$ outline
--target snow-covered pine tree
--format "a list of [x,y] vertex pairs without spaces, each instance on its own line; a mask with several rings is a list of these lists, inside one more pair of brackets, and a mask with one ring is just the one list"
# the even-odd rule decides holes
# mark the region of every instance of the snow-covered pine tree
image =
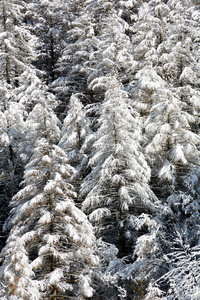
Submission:
[[[99,128],[95,135],[95,141],[91,157],[89,163],[92,169],[91,173],[85,178],[81,190],[81,196],[86,198],[83,202],[83,208],[89,216],[89,220],[97,227],[98,235],[103,236],[105,240],[111,241],[111,236],[115,245],[119,244],[119,247],[125,247],[124,241],[118,242],[118,234],[120,239],[125,240],[133,239],[133,235],[129,231],[129,218],[131,223],[131,215],[139,215],[142,213],[151,213],[155,210],[156,198],[149,188],[148,183],[150,176],[150,170],[141,152],[140,143],[141,136],[139,120],[137,114],[133,112],[128,104],[128,100],[127,93],[121,90],[120,86],[116,79],[112,77],[99,78],[99,81],[104,80],[108,85],[104,102],[101,109],[101,116],[99,120]],[[120,254],[122,257],[127,250],[123,249]],[[95,79],[93,88],[95,89]],[[129,246],[131,245],[129,240]]]
[[[24,164],[28,162],[34,150],[35,145],[38,139],[44,138],[48,138],[51,143],[58,143],[60,137],[59,120],[56,115],[53,109],[56,107],[56,102],[55,98],[51,93],[47,92],[47,86],[43,85],[39,78],[30,76],[30,79],[27,75],[27,80],[29,85],[26,88],[26,80],[25,82],[25,86],[21,86],[21,88],[19,91],[18,97],[21,104],[22,102],[27,109],[27,115],[25,122],[24,137],[19,146],[18,154],[19,154]],[[32,110],[29,109],[33,106]]]
[[88,141],[92,135],[92,131],[90,127],[91,126],[89,118],[86,115],[86,110],[83,105],[79,99],[79,93],[71,96],[68,108],[67,116],[64,120],[63,125],[61,131],[61,137],[60,141],[58,145],[64,150],[68,158],[69,162],[76,170],[76,175],[73,180],[75,186],[77,191],[78,192],[83,178],[87,175],[87,171],[88,157],[87,152],[89,152],[88,146],[89,144],[86,140]]
[[[58,125],[59,122],[55,114],[52,109],[55,105],[55,98],[48,93],[37,76],[34,75],[34,72],[29,72],[30,68],[20,76],[20,81],[21,85],[15,90],[15,99],[19,102],[7,102],[7,109],[4,113],[6,123],[5,125],[6,135],[8,139],[8,158],[4,157],[8,160],[9,164],[3,167],[8,171],[6,173],[9,177],[12,184],[8,181],[6,186],[10,185],[9,192],[5,192],[7,196],[10,195],[10,198],[3,196],[4,200],[7,199],[7,203],[5,205],[8,207],[9,202],[19,188],[19,183],[22,179],[23,174],[22,174],[25,164],[27,164],[31,157],[37,140],[45,137],[49,137],[49,140],[56,143],[59,139],[60,135],[60,131]],[[6,235],[10,229],[9,221],[5,223],[4,230]],[[4,182],[5,180],[5,169],[2,174]],[[29,112],[30,108],[35,104],[31,112]],[[24,81],[22,85],[22,78],[24,78]],[[25,81],[25,74],[27,75]],[[7,218],[7,214],[4,218]]]
[[14,183],[13,178],[13,172],[12,159],[9,144],[10,146],[10,142],[9,137],[7,131],[7,121],[6,117],[3,112],[0,112],[0,150],[0,159],[1,157],[0,164],[0,202],[1,206],[0,225],[0,235],[1,239],[0,246],[1,250],[4,245],[6,239],[4,234],[2,230],[3,225],[7,217],[8,209],[8,204],[13,195],[13,184],[10,183]]
[[[155,190],[160,198],[161,198],[165,201],[166,196],[171,195],[175,189],[185,190],[186,186],[182,183],[186,172],[189,172],[191,168],[198,164],[198,154],[199,136],[193,132],[191,124],[195,122],[195,118],[185,110],[185,104],[176,97],[168,90],[164,88],[153,97],[158,98],[158,103],[157,101],[152,104],[147,118],[145,123],[146,127],[145,131],[146,135],[150,139],[146,149],[150,161],[153,168],[152,184],[155,183]],[[166,190],[160,189],[156,182],[158,177],[161,185],[165,185]]]
[[[199,265],[199,230],[200,224],[199,219],[199,205],[198,184],[199,180],[198,169],[196,171],[193,167],[194,171],[190,176],[185,176],[185,180],[186,192],[177,191],[167,198],[166,202],[160,212],[160,221],[163,225],[163,234],[162,243],[165,248],[163,258],[163,265],[166,269],[166,271],[160,279],[158,277],[158,282],[160,286],[166,293],[168,297],[171,293],[174,298],[179,297],[186,297],[188,300],[192,294],[192,299],[198,299],[200,290],[199,287],[199,279],[198,275]],[[184,280],[185,284],[183,286],[182,284]]]
[[84,140],[91,132],[89,120],[86,117],[83,105],[76,94],[71,96],[69,104],[66,118],[64,120],[61,132],[61,139],[59,145],[66,153],[70,162],[70,164],[76,167],[80,164],[83,158],[83,154],[79,153],[84,142]]
[[34,39],[29,30],[24,26],[23,27],[21,10],[23,7],[23,1],[7,0],[9,1],[2,0],[0,4],[1,22],[0,35],[1,33],[0,46],[1,65],[2,65],[0,76],[1,80],[16,87],[18,86],[18,78],[20,75],[27,67],[34,58],[34,49],[32,41]]
[[[57,297],[67,297],[75,299],[82,299],[92,296],[92,288],[90,287],[91,273],[91,268],[97,263],[97,257],[93,254],[94,238],[92,228],[83,212],[78,209],[75,204],[76,194],[70,180],[75,170],[68,163],[67,157],[61,148],[50,144],[45,138],[38,141],[31,160],[26,167],[23,184],[24,186],[14,197],[12,201],[12,206],[11,217],[9,222],[12,227],[6,248],[2,252],[3,265],[2,270],[4,281],[7,286],[7,291],[11,296],[15,291],[15,296],[24,298],[19,294],[29,290],[29,284],[36,286],[40,292],[40,299],[57,299]],[[21,258],[17,256],[13,261],[7,260],[4,255],[9,247],[9,252],[13,253],[16,238],[22,243],[28,257],[27,266],[31,271],[27,276],[28,280],[22,283],[25,285],[18,288],[17,283],[23,281],[23,270],[19,273],[14,272],[15,265],[22,265]],[[6,272],[8,267],[11,274],[8,277]],[[13,288],[9,287],[11,281]]]
[[61,101],[60,108],[62,112],[64,110],[72,94],[80,93],[81,99],[84,104],[92,101],[90,93],[87,89],[87,82],[86,69],[84,64],[88,62],[90,54],[98,47],[98,40],[95,35],[95,25],[96,27],[95,19],[93,15],[93,8],[89,5],[88,1],[68,1],[68,27],[65,33],[65,37],[61,51],[61,54],[56,65],[56,80],[51,84],[51,89]]
[[[192,1],[182,2],[184,1],[169,1],[168,5],[170,9],[169,20],[168,37],[163,45],[163,49],[159,54],[159,63],[161,71],[160,73],[163,79],[168,82],[170,89],[184,102],[187,106],[185,109],[195,117],[198,113],[199,108],[197,99],[199,95],[198,87],[199,83],[199,41],[199,34],[198,27],[200,15],[196,7]],[[193,131],[197,131],[197,125],[194,125]],[[195,118],[195,123],[198,124],[198,118]]]
[[143,3],[139,6],[137,15],[133,16],[135,20],[134,24],[128,28],[132,33],[132,43],[134,47],[134,56],[137,63],[137,72],[128,86],[128,90],[131,94],[134,100],[133,104],[138,110],[142,116],[147,116],[149,107],[151,103],[151,97],[160,84],[161,78],[159,78],[158,57],[159,57],[158,50],[162,51],[167,32],[167,18],[169,10],[168,6],[161,1],[142,1]]
[[141,63],[140,68],[143,66],[144,61],[154,63],[154,62],[157,58],[156,52],[156,48],[158,32],[160,28],[159,19],[155,17],[152,13],[151,1],[147,2],[145,1],[139,8],[137,18],[137,20],[131,29],[132,30],[134,34],[132,38],[132,42],[134,46],[134,53],[135,59]]
[[[2,0],[0,3],[0,56],[1,61],[0,80],[0,99],[1,97],[0,109],[3,114],[2,119],[3,125],[1,135],[1,140],[7,139],[1,152],[1,185],[2,189],[1,198],[4,198],[4,203],[6,207],[10,199],[12,198],[13,194],[17,192],[19,180],[21,180],[23,170],[23,166],[18,155],[18,145],[21,141],[23,137],[24,127],[24,117],[26,116],[25,107],[21,104],[17,103],[19,100],[16,95],[17,94],[16,90],[19,86],[20,77],[24,71],[31,72],[31,62],[34,58],[34,48],[33,44],[34,38],[23,22],[23,16],[22,12],[24,8],[24,2],[20,1],[10,0],[6,1]],[[8,185],[11,188],[7,189]]]
[[[36,101],[36,97],[41,98],[41,93],[45,94],[45,87],[43,87],[41,82],[37,76],[39,73],[31,64],[36,57],[35,50],[36,38],[30,31],[30,25],[25,23],[25,15],[24,17],[26,2],[21,0],[17,1],[13,0],[6,1],[2,0],[0,4],[1,19],[2,25],[1,23],[2,38],[0,42],[0,54],[2,58],[1,79],[1,85],[0,92],[3,100],[1,106],[3,110],[16,110],[15,114],[9,111],[7,114],[9,118],[9,127],[12,127],[11,123],[17,123],[11,118],[26,120],[26,118]],[[12,134],[17,135],[17,131],[23,131],[21,126],[19,130],[15,129],[12,130]],[[16,141],[16,135],[11,139]],[[19,102],[19,105],[12,103]],[[16,150],[13,145],[13,151]]]
[[[91,83],[91,88],[99,88],[99,84],[104,83],[105,90],[107,88],[104,101],[100,110],[99,127],[97,131],[94,135],[94,142],[92,154],[88,164],[92,168],[91,172],[84,180],[81,188],[80,197],[85,198],[83,202],[83,209],[89,215],[89,219],[96,228],[97,236],[103,238],[103,240],[113,244],[118,248],[118,256],[122,260],[117,260],[111,261],[108,268],[112,274],[111,278],[119,284],[119,294],[121,289],[125,288],[131,296],[135,296],[138,292],[140,297],[144,292],[151,277],[157,274],[163,274],[159,267],[162,248],[159,248],[160,236],[159,225],[154,217],[159,205],[156,197],[149,187],[149,182],[151,174],[148,166],[142,153],[141,144],[141,129],[140,119],[137,113],[132,110],[127,92],[122,90],[117,79],[110,76],[96,79]],[[122,258],[127,256],[127,260],[125,264]],[[139,286],[142,283],[143,288],[141,293]],[[134,290],[130,287],[135,285]]]
[[163,44],[163,48],[159,50],[159,62],[161,73],[162,78],[169,82],[170,86],[176,88],[176,92],[180,92],[180,97],[187,98],[188,90],[186,94],[184,87],[194,87],[198,85],[199,78],[198,57],[198,52],[197,48],[199,44],[199,33],[197,29],[199,21],[199,13],[196,8],[191,1],[187,1],[187,3],[182,1],[169,1],[169,8],[170,10],[168,15],[169,21],[168,19],[169,24],[167,32],[167,39]]
[[37,68],[43,71],[43,76],[47,83],[51,83],[56,77],[55,70],[56,63],[60,55],[62,49],[65,44],[65,35],[67,31],[69,22],[68,17],[68,2],[61,0],[57,1],[47,0],[43,0],[35,1],[25,0],[26,4],[26,8],[24,12],[25,22],[30,25],[31,30],[37,38],[36,52],[37,56],[36,57],[35,64]]
[[15,235],[11,235],[7,240],[7,244],[4,248],[1,253],[1,258],[4,257],[4,267],[1,267],[0,271],[1,283],[2,284],[1,289],[3,288],[2,295],[7,299],[11,299],[13,300],[18,299],[29,300],[27,299],[36,300],[40,300],[39,293],[36,285],[31,279],[33,272],[30,265],[27,253],[24,246],[24,241],[20,237]]
[[[108,76],[110,75],[115,77],[117,73],[118,80],[126,87],[132,79],[138,63],[134,60],[133,53],[133,48],[129,38],[125,33],[129,25],[122,18],[118,16],[113,4],[109,3],[105,3],[104,6],[101,2],[96,4],[96,17],[100,25],[98,29],[98,48],[90,54],[89,61],[85,65],[86,72],[88,77],[87,81],[89,89],[92,90],[89,83],[96,79],[98,82],[98,77]],[[99,81],[99,87],[92,91],[94,95],[93,96],[94,102],[101,101],[104,99],[104,92],[106,91],[104,83]],[[104,14],[100,13],[102,8],[106,10]],[[107,6],[110,9],[106,9]]]
[[[199,257],[200,249],[199,245],[191,246],[190,234],[192,234],[188,226],[180,223],[179,224],[175,223],[173,227],[173,240],[170,245],[171,252],[164,256],[165,265],[169,267],[169,271],[160,278],[157,282],[157,284],[152,284],[151,288],[155,289],[158,283],[161,287],[165,287],[165,296],[167,297],[161,299],[176,299],[180,298],[198,300],[200,295],[200,284],[199,286],[200,278],[199,274],[200,266],[200,262]],[[199,227],[196,232],[199,232]]]
[[18,186],[20,181],[21,181],[23,170],[19,157],[17,154],[18,149],[18,145],[21,141],[24,136],[23,106],[13,101],[14,95],[6,87],[1,90],[4,97],[2,97],[2,104],[0,112],[1,117],[0,118],[0,179],[0,203],[2,208],[0,218],[0,234],[1,238],[0,247],[4,246],[5,237],[5,233],[2,232],[2,226],[8,215],[8,205],[12,197],[18,190]]

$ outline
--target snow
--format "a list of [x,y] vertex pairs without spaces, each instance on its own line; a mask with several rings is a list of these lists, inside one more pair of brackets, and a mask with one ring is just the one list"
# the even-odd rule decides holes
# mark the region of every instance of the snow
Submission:
[[94,210],[89,216],[89,220],[95,224],[102,221],[100,220],[105,217],[110,217],[111,215],[111,213],[109,209],[105,208],[101,208]]
[[89,298],[93,296],[93,289],[90,285],[91,281],[89,276],[85,276],[81,275],[79,281],[80,279],[80,288],[84,296]]
[[[2,233],[1,254],[0,299],[28,299],[33,300],[69,297],[80,299],[84,298],[121,299],[139,297],[150,300],[178,298],[199,300],[199,209],[200,175],[199,166],[199,95],[200,72],[199,61],[199,20],[198,1],[162,0],[143,1],[129,0],[112,1],[96,0],[78,1],[49,0],[20,2],[8,0],[0,3],[2,18],[0,49],[1,64],[0,81],[0,182],[2,211],[0,216],[1,224],[9,214]],[[9,235],[5,245],[4,237]]]
[[181,145],[176,145],[173,150],[172,153],[171,158],[172,156],[172,158],[175,163],[179,163],[186,164],[187,162],[186,158],[185,157],[183,151],[183,147],[182,149]]
[[166,181],[170,182],[174,183],[174,168],[173,164],[171,164],[167,159],[164,163],[164,164],[159,173],[159,178],[163,180],[168,180]]
[[56,269],[52,272],[50,273],[49,278],[49,284],[52,286],[54,286],[58,284],[64,276],[63,271],[62,269],[57,269],[59,268]]
[[51,224],[53,220],[53,217],[51,213],[49,212],[45,212],[43,216],[38,220],[38,224],[44,225]]

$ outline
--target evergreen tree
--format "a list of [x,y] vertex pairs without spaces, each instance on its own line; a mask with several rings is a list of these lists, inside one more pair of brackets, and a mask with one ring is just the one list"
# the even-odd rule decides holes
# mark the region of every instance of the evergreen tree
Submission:
[[[5,258],[4,262],[5,268],[1,270],[1,279],[4,278],[4,287],[3,296],[7,299],[29,299],[36,300],[40,299],[39,294],[37,287],[31,280],[31,276],[33,276],[33,272],[32,272],[27,253],[24,246],[24,242],[19,236],[15,236],[11,235],[7,242],[7,244],[4,248],[1,255]],[[5,297],[8,296],[9,298]]]
[[26,117],[26,108],[21,102],[19,105],[18,90],[21,83],[24,72],[32,73],[33,69],[31,63],[34,58],[34,36],[30,34],[28,27],[23,22],[23,18],[24,2],[11,0],[7,1],[2,0],[0,4],[0,13],[1,17],[0,26],[0,33],[1,37],[0,42],[1,72],[0,70],[0,99],[1,97],[0,109],[2,113],[2,125],[1,139],[2,143],[1,162],[1,199],[4,199],[2,204],[5,209],[5,215],[1,216],[4,221],[8,212],[6,208],[13,195],[17,192],[19,182],[21,179],[23,171],[23,165],[18,154],[19,145],[24,137],[24,120]]
[[[19,183],[21,179],[23,171],[23,167],[21,164],[21,160],[17,154],[18,150],[18,145],[24,137],[24,129],[23,110],[23,106],[18,103],[10,101],[6,101],[4,98],[6,106],[4,110],[3,106],[0,112],[1,117],[0,124],[0,163],[0,201],[2,209],[1,208],[0,223],[0,231],[1,239],[0,248],[4,247],[5,237],[5,233],[3,233],[2,228],[5,221],[8,216],[9,208],[8,210],[8,205],[12,197],[18,190]],[[6,97],[9,95],[7,93]]]
[[22,19],[22,15],[21,10],[23,6],[23,1],[18,1],[10,0],[6,1],[2,0],[0,5],[1,19],[1,30],[0,28],[1,36],[0,49],[1,63],[2,67],[0,77],[3,81],[16,87],[19,85],[18,78],[23,71],[29,66],[34,57],[34,50],[33,43],[34,39],[27,28],[23,26]]
[[[47,87],[40,81],[38,77],[30,75],[30,79],[28,76],[28,85],[26,85],[26,81],[21,87],[18,92],[19,92],[18,97],[20,101],[26,108],[26,118],[24,126],[24,137],[19,146],[18,152],[25,165],[29,160],[34,150],[37,140],[43,138],[47,138],[52,143],[58,143],[60,136],[60,131],[59,127],[60,123],[53,109],[55,109],[56,105],[55,97],[50,93],[46,91]],[[34,79],[34,81],[31,80]]]
[[[26,167],[23,184],[24,188],[17,193],[14,197],[12,203],[13,208],[11,214],[10,223],[12,227],[9,239],[6,247],[2,254],[4,260],[3,269],[3,277],[7,286],[11,283],[6,274],[7,267],[10,270],[13,289],[8,287],[8,293],[14,294],[18,297],[27,290],[29,290],[30,284],[36,285],[40,293],[40,298],[44,299],[49,298],[65,297],[77,299],[81,299],[84,297],[91,297],[92,293],[92,288],[90,287],[91,267],[95,264],[97,260],[93,253],[94,238],[91,225],[88,222],[86,217],[75,205],[76,194],[70,182],[74,169],[67,162],[66,154],[57,146],[52,146],[44,139],[38,141],[31,160]],[[15,236],[21,241],[25,249],[27,258],[28,268],[32,271],[27,274],[28,279],[18,291],[17,283],[23,280],[24,274],[18,272],[15,274],[13,270],[14,266],[26,262],[19,262],[24,258],[18,257],[13,261],[7,261],[4,255],[6,249],[10,248],[12,243],[16,246]],[[27,299],[24,295],[22,299]],[[12,245],[11,254],[13,249],[14,250]]]
[[[134,74],[137,68],[137,63],[134,58],[133,53],[133,48],[129,38],[125,33],[128,26],[128,24],[118,16],[116,11],[111,3],[107,3],[104,9],[108,6],[109,8],[103,15],[98,13],[101,8],[100,2],[96,9],[96,17],[101,25],[99,28],[98,36],[98,40],[99,40],[97,49],[90,55],[90,59],[88,63],[87,61],[86,67],[88,87],[94,95],[93,96],[94,100],[97,99],[103,101],[104,97],[105,89],[105,82],[98,80],[101,76],[103,81],[103,76],[117,76],[118,80],[123,84],[125,89],[133,78],[133,74]],[[92,88],[95,82],[99,86],[96,85],[95,89]]]
[[66,118],[64,120],[61,132],[61,137],[59,145],[65,152],[68,158],[70,164],[76,169],[76,173],[73,179],[73,182],[76,188],[77,193],[79,193],[80,188],[83,178],[87,175],[88,171],[88,167],[87,166],[88,162],[88,158],[89,146],[90,137],[92,137],[91,123],[89,119],[86,115],[86,110],[83,106],[79,99],[79,95],[72,95],[70,99],[69,108]]
[[[185,185],[182,185],[184,179],[185,173],[189,171],[191,167],[198,164],[198,149],[199,139],[198,135],[192,132],[192,124],[196,119],[184,109],[185,104],[181,101],[170,92],[164,89],[154,97],[158,99],[158,102],[151,105],[150,113],[146,121],[146,133],[148,137],[152,137],[150,142],[147,146],[146,151],[154,165],[153,170],[153,174],[155,178],[151,179],[160,178],[160,184],[165,185],[166,191],[162,190],[160,194],[160,187],[155,182],[155,190],[157,188],[159,195],[159,197],[165,199],[165,197],[170,195],[177,189],[185,191]],[[156,164],[154,164],[154,159],[156,153],[157,159]]]
[[98,46],[98,40],[95,35],[95,27],[96,25],[94,17],[92,13],[93,9],[90,9],[86,1],[70,1],[67,3],[68,7],[68,13],[67,11],[68,18],[67,29],[65,33],[65,37],[62,48],[60,49],[61,53],[56,65],[56,77],[54,81],[51,85],[51,89],[61,101],[60,106],[60,110],[63,111],[71,96],[73,94],[79,93],[82,102],[87,103],[92,101],[90,93],[87,89],[87,78],[85,65],[89,60],[92,53]]
[[[121,90],[116,79],[107,77],[109,87],[105,95],[105,102],[102,104],[101,115],[99,122],[100,127],[97,131],[93,148],[92,156],[89,161],[92,171],[85,179],[81,190],[81,195],[86,197],[83,203],[83,208],[89,215],[89,219],[96,225],[98,230],[104,230],[99,236],[104,236],[105,240],[110,240],[112,235],[114,244],[124,247],[124,241],[119,242],[117,236],[122,239],[132,239],[133,235],[129,232],[127,223],[132,214],[137,215],[144,213],[152,213],[155,209],[156,199],[148,186],[148,181],[150,177],[150,170],[140,150],[140,140],[141,136],[138,116],[132,112],[128,104],[127,94]],[[124,249],[120,255],[124,252],[128,251]],[[116,232],[116,227],[119,228]]]
[[66,118],[64,120],[61,132],[61,139],[59,145],[66,153],[70,162],[74,167],[78,167],[81,163],[85,156],[81,152],[81,148],[84,142],[86,137],[91,134],[89,119],[86,117],[84,108],[78,97],[80,95],[71,95],[70,101]]
[[162,286],[167,286],[166,299],[178,299],[176,298],[195,299],[193,300],[199,299],[200,292],[199,281],[200,280],[199,275],[200,262],[199,261],[199,245],[191,246],[191,241],[188,234],[191,234],[190,229],[182,224],[174,225],[173,238],[173,242],[170,244],[171,248],[171,253],[164,257],[165,262],[169,269],[169,271],[160,278],[157,282]]
[[69,18],[68,9],[68,2],[63,0],[55,1],[43,0],[28,3],[27,8],[25,14],[27,21],[32,24],[32,30],[35,35],[38,39],[36,51],[37,55],[35,62],[35,66],[44,72],[44,77],[49,85],[56,78],[56,72],[55,70],[56,64],[61,54],[62,49],[65,44],[65,35],[68,29]]

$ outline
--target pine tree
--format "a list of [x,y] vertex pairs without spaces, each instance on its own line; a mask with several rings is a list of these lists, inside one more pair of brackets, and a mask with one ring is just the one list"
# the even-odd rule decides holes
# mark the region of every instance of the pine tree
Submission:
[[[128,225],[125,225],[129,218],[131,218],[131,214],[138,215],[142,213],[152,213],[155,209],[156,199],[148,186],[148,181],[150,177],[150,171],[140,150],[140,136],[139,121],[137,114],[133,114],[128,104],[127,94],[121,90],[116,80],[108,77],[107,79],[109,88],[106,93],[105,102],[102,104],[101,115],[99,122],[100,127],[97,131],[92,156],[89,161],[92,171],[85,179],[81,191],[81,195],[86,197],[83,203],[83,208],[89,215],[89,219],[95,224],[99,224],[96,229],[104,231],[100,235],[109,240],[113,235],[113,241],[117,246],[116,234],[121,238],[125,238],[132,237],[128,229]],[[116,232],[116,226],[122,227]],[[125,244],[122,241],[119,245]]]
[[35,60],[35,64],[38,68],[44,72],[44,77],[48,84],[56,79],[56,73],[55,69],[57,61],[61,55],[61,51],[65,43],[65,35],[68,29],[69,18],[68,9],[68,2],[63,0],[55,1],[43,0],[32,2],[28,3],[27,9],[25,13],[27,20],[33,24],[32,29],[33,32],[38,39],[37,44],[37,59]]
[[64,150],[68,158],[70,164],[76,169],[76,173],[74,179],[73,177],[73,182],[76,189],[77,193],[79,193],[81,183],[83,179],[87,174],[88,170],[87,166],[88,162],[89,142],[88,142],[92,136],[91,123],[89,119],[86,115],[86,110],[83,105],[79,99],[79,95],[72,95],[70,99],[70,103],[69,103],[67,115],[63,122],[61,133],[61,137],[60,141],[58,145]]
[[93,10],[89,8],[89,3],[82,1],[67,1],[68,9],[67,13],[68,17],[67,29],[65,33],[65,37],[61,51],[61,54],[57,62],[55,71],[56,73],[56,77],[54,81],[51,85],[51,89],[61,101],[60,106],[60,110],[63,111],[72,94],[80,93],[81,100],[84,104],[92,101],[91,96],[87,89],[87,77],[85,64],[87,64],[94,49],[98,48],[98,40],[95,35],[95,20],[92,13]]
[[85,110],[81,102],[78,97],[80,95],[71,95],[70,101],[66,118],[64,120],[61,132],[61,139],[58,145],[65,151],[67,155],[71,165],[75,167],[79,166],[84,158],[84,156],[81,152],[81,148],[84,142],[86,137],[91,134],[90,124],[88,119],[85,114]]
[[[92,293],[92,289],[90,286],[91,269],[97,260],[93,253],[94,237],[92,232],[92,228],[86,217],[75,205],[76,194],[70,180],[74,170],[67,162],[66,154],[57,146],[52,146],[44,139],[38,141],[31,160],[26,167],[23,184],[24,188],[15,195],[12,202],[13,207],[11,214],[10,223],[12,227],[6,248],[10,248],[12,242],[16,247],[15,237],[19,237],[23,244],[28,258],[28,266],[35,274],[29,273],[25,287],[21,287],[23,293],[29,287],[29,283],[38,287],[42,299],[50,298],[54,299],[65,296],[80,300],[84,297],[91,297]],[[17,261],[9,262],[3,257],[4,261],[3,268],[3,278],[7,285],[9,285],[9,281],[5,274],[9,263],[9,267],[11,274],[14,287],[12,289],[8,287],[9,294],[13,294],[14,290],[18,298],[20,294],[15,283],[23,279],[23,272],[16,274],[12,271],[15,264],[20,264],[20,258],[16,258]],[[4,250],[1,255],[4,256]]]
[[1,278],[4,278],[4,291],[3,296],[9,296],[9,299],[29,299],[36,300],[40,299],[38,290],[36,285],[30,280],[33,275],[27,254],[24,245],[24,241],[19,236],[11,235],[9,239],[7,240],[7,244],[4,248],[1,254],[5,259],[4,262],[5,267],[1,269]]
[[[20,101],[26,108],[27,114],[24,126],[24,137],[19,146],[18,153],[25,164],[28,162],[31,157],[38,139],[44,138],[48,138],[51,143],[58,143],[60,137],[59,120],[56,115],[53,109],[55,109],[56,105],[56,101],[54,96],[46,90],[47,88],[36,76],[32,77],[32,74],[28,80],[28,85],[24,84],[19,91],[18,97]],[[34,79],[34,81],[31,80]]]
[[166,264],[168,265],[169,271],[161,277],[158,281],[161,286],[167,286],[166,299],[170,298],[171,299],[183,298],[188,299],[198,299],[200,294],[199,279],[200,281],[199,274],[200,263],[199,260],[199,245],[191,246],[191,242],[188,234],[190,233],[190,228],[181,224],[175,224],[173,230],[173,240],[171,244],[171,251],[165,258]]
[[[26,109],[17,96],[19,87],[23,80],[22,78],[25,71],[31,74],[33,70],[31,63],[34,58],[34,44],[35,40],[29,29],[23,22],[23,18],[24,2],[11,0],[7,1],[2,0],[0,4],[0,13],[1,17],[0,26],[0,33],[1,37],[0,42],[1,72],[0,70],[0,99],[1,97],[0,109],[2,113],[2,119],[3,125],[1,135],[1,140],[4,145],[3,146],[1,154],[1,185],[2,189],[1,198],[3,198],[3,206],[6,208],[13,195],[17,192],[20,179],[21,181],[23,170],[23,165],[18,154],[19,145],[24,137],[24,120],[27,116]],[[5,216],[1,216],[4,220],[7,216],[7,211]]]
[[[198,164],[198,149],[199,139],[198,135],[192,132],[192,124],[196,119],[184,109],[185,104],[181,101],[170,92],[166,90],[162,89],[160,93],[154,97],[158,99],[158,102],[151,105],[150,113],[145,123],[147,136],[152,138],[147,146],[146,150],[154,166],[153,175],[160,180],[160,184],[164,184],[167,189],[166,191],[159,192],[160,188],[155,182],[155,185],[157,186],[159,197],[164,199],[177,189],[185,191],[185,186],[182,185],[185,173],[189,171],[191,167]],[[153,163],[154,155],[157,156],[156,164]]]
[[[145,134],[148,140],[146,151],[151,166],[153,170],[151,183],[154,190],[159,197],[164,199],[176,189],[184,189],[182,185],[184,173],[190,171],[191,167],[199,163],[197,157],[199,140],[197,134],[197,121],[198,102],[196,101],[199,92],[193,88],[194,73],[190,73],[188,64],[192,64],[195,60],[195,51],[191,47],[191,41],[197,39],[197,34],[195,34],[196,20],[195,10],[191,7],[191,3],[186,4],[191,8],[185,13],[184,5],[174,1],[165,4],[158,2],[151,1],[144,4],[139,11],[141,17],[135,25],[135,28],[141,27],[145,25],[147,30],[146,36],[151,36],[155,30],[154,23],[159,24],[159,34],[154,34],[156,40],[154,44],[154,51],[150,50],[155,57],[155,60],[149,60],[148,49],[148,41],[145,48],[143,40],[138,44],[139,50],[135,49],[135,55],[139,54],[140,66],[141,68],[134,78],[138,80],[134,89],[130,90],[135,99],[133,104],[140,112],[144,118]],[[183,37],[186,33],[190,32],[191,39]],[[142,16],[145,16],[145,24],[142,20]],[[154,22],[149,23],[149,18],[154,20]],[[138,43],[137,34],[134,41]],[[196,76],[198,76],[197,68],[195,66]],[[153,16],[149,17],[149,13],[153,12]],[[165,29],[163,23],[164,21],[167,25]],[[170,21],[166,18],[169,14]],[[189,16],[193,19],[189,22]],[[183,63],[181,68],[180,59]],[[157,184],[158,179],[160,184]],[[169,73],[167,76],[167,69]]]
[[[103,15],[99,11],[103,10],[101,4],[97,5],[95,15],[97,19],[100,24],[98,34],[98,46],[96,50],[90,55],[90,58],[85,67],[86,68],[87,76],[88,87],[93,93],[93,102],[97,99],[103,102],[105,90],[106,91],[104,83],[99,81],[99,77],[102,77],[102,81],[104,76],[117,76],[119,81],[124,85],[126,89],[130,82],[133,78],[133,75],[137,68],[137,63],[134,58],[133,53],[133,48],[131,42],[129,38],[125,33],[128,25],[123,19],[118,16],[116,11],[113,5],[109,2],[102,6],[106,11]],[[95,78],[98,82],[99,86],[94,89],[92,87],[95,82]],[[105,7],[109,7],[107,11]],[[90,83],[93,85],[90,88]]]
[[23,1],[18,2],[13,0],[6,1],[2,0],[0,5],[1,19],[1,38],[0,49],[1,63],[2,65],[0,77],[2,80],[13,87],[17,87],[19,85],[18,78],[23,71],[29,66],[34,57],[34,49],[32,41],[35,40],[27,28],[22,24],[22,15],[21,10],[23,6]]
[[[24,129],[23,110],[23,106],[18,103],[14,102],[5,99],[5,105],[0,112],[1,117],[0,124],[0,162],[0,201],[2,209],[1,208],[0,225],[0,231],[1,239],[0,248],[4,247],[5,238],[5,234],[2,229],[4,223],[8,215],[9,210],[8,205],[12,197],[18,190],[18,185],[21,180],[23,171],[23,167],[21,164],[21,160],[17,154],[18,150],[18,145],[24,137]],[[6,97],[11,96],[7,93]]]

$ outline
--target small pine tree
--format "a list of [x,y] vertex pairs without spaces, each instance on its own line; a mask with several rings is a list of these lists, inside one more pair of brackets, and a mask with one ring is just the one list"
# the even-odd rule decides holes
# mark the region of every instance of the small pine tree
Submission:
[[61,132],[61,139],[58,145],[65,151],[67,155],[71,165],[75,167],[75,168],[79,166],[84,158],[84,156],[81,150],[83,144],[87,136],[91,134],[90,123],[88,118],[86,117],[83,105],[79,99],[77,95],[71,95],[70,101],[66,118],[64,120]]

